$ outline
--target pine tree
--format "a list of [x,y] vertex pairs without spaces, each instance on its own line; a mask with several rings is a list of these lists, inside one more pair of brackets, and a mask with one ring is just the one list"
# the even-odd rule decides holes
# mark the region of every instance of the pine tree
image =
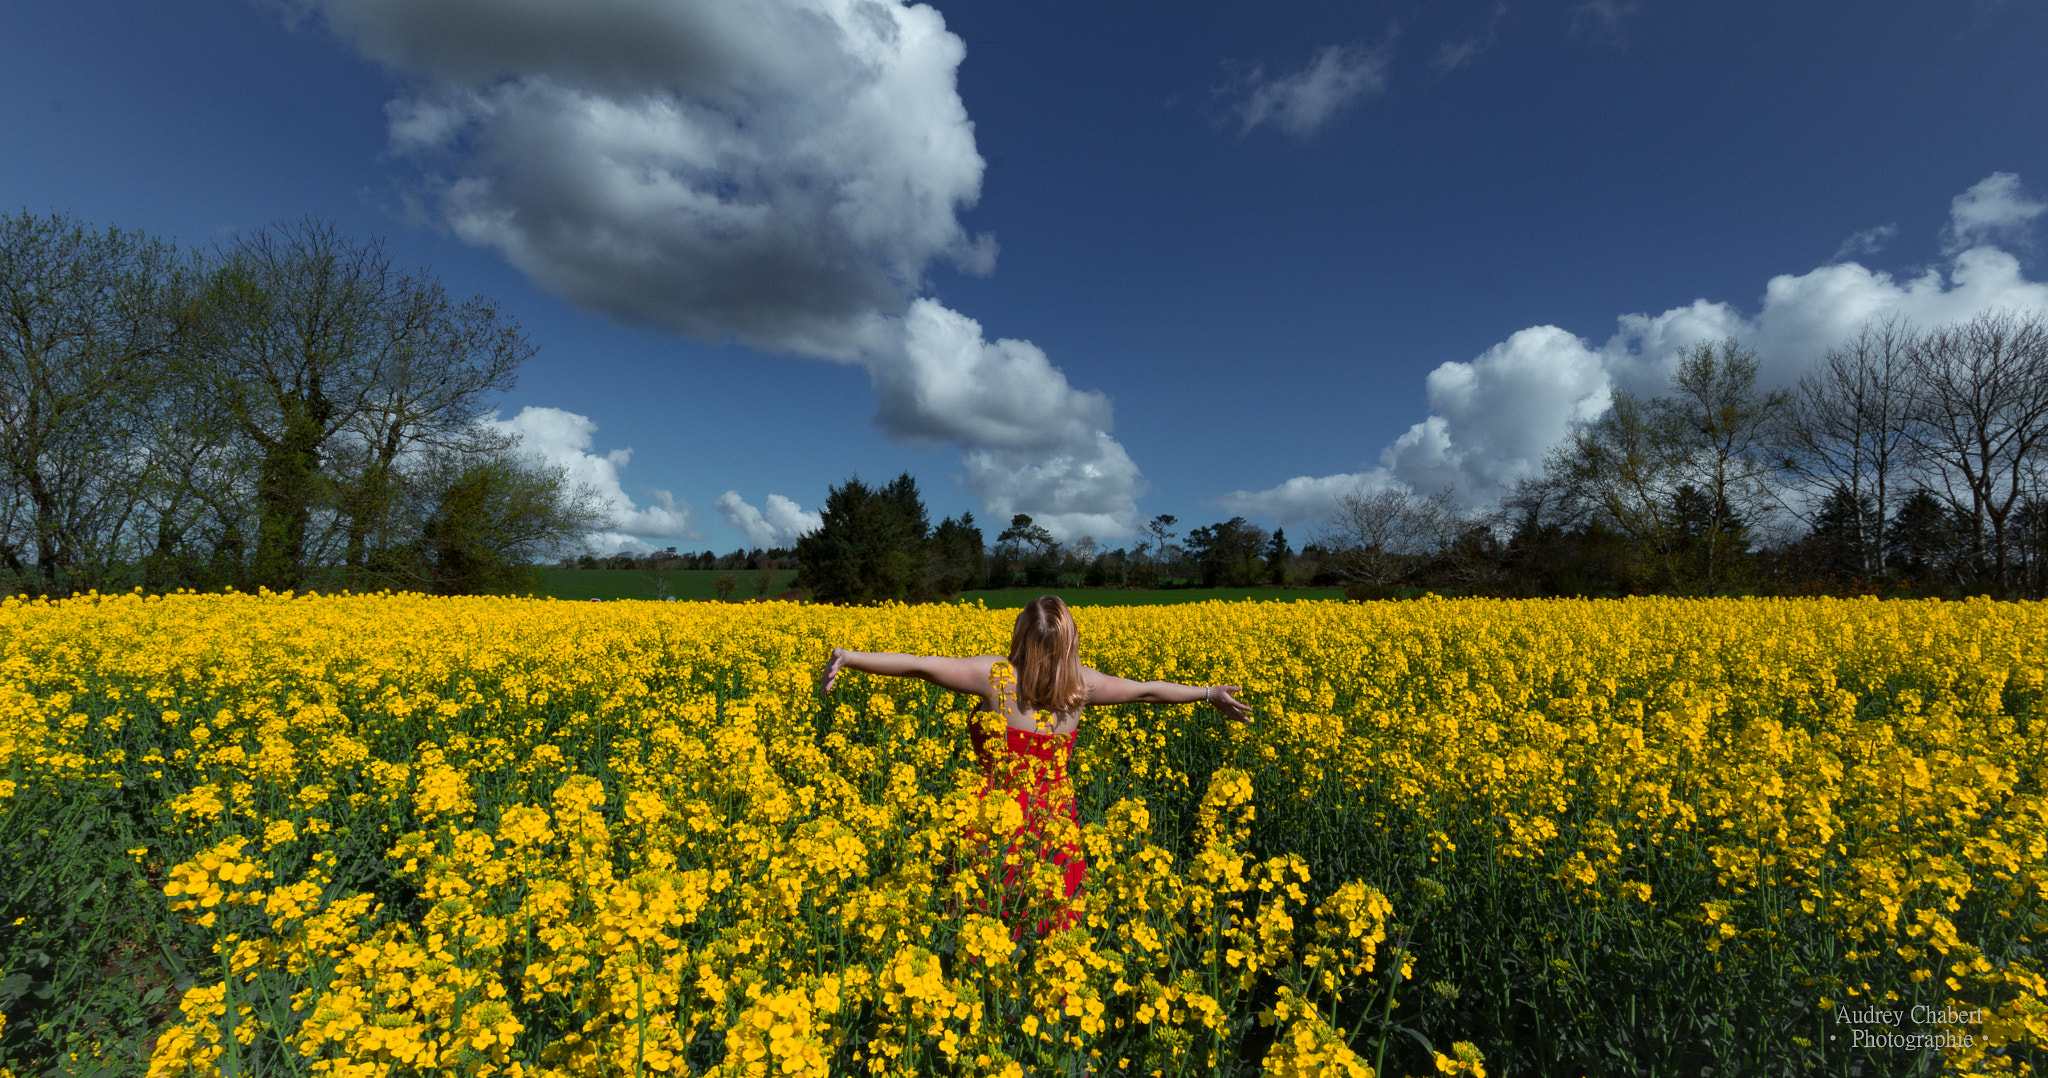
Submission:
[[968,511],[957,520],[950,517],[943,520],[932,533],[930,566],[925,591],[933,598],[950,597],[975,585],[982,576],[984,545],[983,534]]
[[871,488],[855,477],[829,491],[821,516],[821,528],[798,540],[796,554],[801,564],[796,583],[819,601],[863,604],[920,598],[930,553],[927,547],[928,517],[914,479],[906,472],[884,487]]
[[1284,586],[1286,582],[1287,566],[1292,553],[1285,538],[1284,528],[1276,527],[1266,552],[1267,570],[1272,584]]

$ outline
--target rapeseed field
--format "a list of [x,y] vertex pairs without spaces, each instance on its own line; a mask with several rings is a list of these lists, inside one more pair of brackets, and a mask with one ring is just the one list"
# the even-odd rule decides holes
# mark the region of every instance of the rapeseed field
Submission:
[[1077,928],[1040,934],[1035,890],[1002,881],[1056,875],[1028,846],[988,841],[1018,827],[1016,801],[988,796],[967,737],[972,701],[917,682],[849,674],[822,704],[814,688],[829,647],[971,655],[1005,650],[1013,614],[965,607],[654,604],[262,594],[99,597],[0,604],[0,1068],[20,1073],[401,1075],[1702,1074],[2028,1074],[2048,1056],[2048,986],[2036,948],[2048,932],[2048,806],[2042,790],[2048,611],[2036,604],[1738,600],[1205,604],[1077,610],[1084,662],[1123,677],[1241,686],[1257,717],[1243,727],[1194,705],[1091,709],[1071,764],[1088,870]]

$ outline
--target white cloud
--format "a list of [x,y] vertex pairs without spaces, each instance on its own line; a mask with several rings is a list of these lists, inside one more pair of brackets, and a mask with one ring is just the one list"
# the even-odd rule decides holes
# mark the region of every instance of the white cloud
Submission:
[[1136,463],[1111,435],[1113,408],[1103,393],[1075,389],[1036,345],[1016,339],[986,340],[979,322],[928,299],[917,299],[901,320],[890,319],[886,345],[862,354],[880,397],[875,424],[893,437],[914,444],[951,444],[964,453],[969,488],[992,519],[1006,524],[1013,513],[1027,513],[1062,542],[1077,537],[1120,538],[1136,533],[1138,499],[1146,487]]
[[1898,229],[1895,223],[1888,223],[1856,232],[1843,241],[1828,262],[1836,263],[1876,254],[1897,235]]
[[1480,55],[1492,48],[1497,42],[1500,28],[1508,11],[1505,3],[1497,3],[1487,22],[1481,29],[1464,38],[1444,41],[1432,56],[1430,63],[1438,72],[1446,74],[1467,66]]
[[1284,526],[1326,518],[1343,494],[1360,488],[1368,492],[1388,488],[1409,489],[1407,485],[1395,479],[1382,467],[1369,470],[1318,477],[1296,477],[1265,491],[1234,491],[1212,500],[1216,506],[1233,515],[1274,517]]
[[1006,527],[1012,515],[1022,511],[1062,542],[1089,535],[1099,539],[1127,537],[1137,530],[1136,500],[1147,488],[1138,469],[1121,445],[1104,432],[1098,432],[1091,441],[1047,454],[989,450],[973,451],[966,456],[968,487],[984,505],[992,522]]
[[[897,440],[957,446],[1000,504],[1060,519],[1081,503],[1135,521],[1136,466],[1108,436],[1112,407],[1101,394],[1079,391],[1027,340],[982,341],[978,324],[920,296],[933,261],[991,273],[997,251],[991,236],[970,236],[957,217],[978,199],[984,167],[955,78],[966,48],[933,7],[896,0],[589,0],[575,5],[526,0],[279,0],[303,14],[318,12],[338,35],[410,80],[411,89],[386,107],[390,145],[422,167],[420,205],[467,242],[494,249],[549,291],[623,323],[865,367],[881,396],[875,425]],[[1316,86],[1350,76],[1342,62]]]
[[1111,425],[1111,404],[1101,393],[1075,390],[1039,348],[1027,341],[1008,339],[986,342],[979,323],[926,298],[914,301],[901,323],[900,346],[881,351],[867,361],[881,399],[875,422],[895,436],[914,443],[948,442],[971,448],[1030,453],[1084,446]]
[[1953,254],[1971,247],[2001,243],[2022,248],[2030,246],[2029,224],[2048,209],[2048,203],[2028,197],[2021,188],[2019,177],[2014,173],[1996,172],[1953,199],[1949,225],[1943,235],[1945,253]]
[[525,0],[312,0],[336,32],[389,67],[427,80],[388,107],[390,142],[428,170],[425,196],[440,218],[466,241],[495,249],[547,289],[625,323],[810,355],[845,355],[871,313],[899,311],[935,258],[985,272],[993,266],[993,240],[968,236],[955,214],[977,200],[984,166],[954,80],[965,46],[932,8],[886,0],[728,0],[686,4],[604,0],[564,6]]
[[1376,47],[1330,45],[1319,50],[1304,69],[1272,80],[1265,79],[1263,65],[1258,65],[1225,92],[1240,99],[1232,107],[1240,122],[1240,136],[1268,123],[1297,138],[1309,138],[1347,104],[1384,89],[1392,50],[1392,37]]
[[588,485],[611,512],[616,528],[586,537],[592,545],[602,551],[656,549],[666,544],[653,541],[694,542],[703,539],[695,524],[693,508],[664,489],[645,489],[646,504],[639,504],[624,491],[619,474],[631,458],[631,448],[616,449],[602,455],[592,452],[598,425],[588,417],[556,408],[528,406],[511,419],[500,419],[494,411],[482,423],[519,438],[519,448],[548,464],[564,467],[571,485]]
[[[1731,336],[1759,353],[1760,379],[1769,387],[1789,387],[1816,360],[1872,317],[1893,312],[1920,326],[1960,321],[1999,307],[2048,308],[2048,283],[2027,279],[2017,259],[2005,250],[1983,243],[1954,252],[1947,264],[1904,279],[1851,262],[1831,263],[1802,274],[1773,277],[1753,318],[1727,303],[1702,300],[1655,315],[1623,314],[1608,341],[1598,345],[1553,325],[1524,328],[1470,361],[1445,362],[1425,379],[1430,414],[1381,451],[1377,468],[1320,477],[1298,477],[1261,492],[1234,491],[1215,502],[1231,512],[1268,514],[1287,521],[1325,517],[1343,492],[1361,480],[1372,486],[1398,484],[1423,493],[1451,485],[1469,507],[1491,506],[1517,478],[1539,473],[1544,455],[1570,428],[1604,414],[1617,388],[1647,396],[1666,392],[1674,355],[1687,345]],[[1984,237],[1987,220],[2002,228],[2030,219],[2015,179],[1998,173],[1957,200],[1949,230],[1952,235]]]
[[748,503],[735,491],[728,490],[715,501],[715,507],[726,525],[745,536],[750,546],[765,549],[793,547],[798,538],[822,526],[820,513],[805,513],[795,501],[778,494],[768,494],[764,511]]

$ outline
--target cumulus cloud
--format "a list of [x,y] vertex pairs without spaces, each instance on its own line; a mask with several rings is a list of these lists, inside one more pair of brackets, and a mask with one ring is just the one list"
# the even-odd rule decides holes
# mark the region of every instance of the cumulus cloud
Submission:
[[978,198],[983,166],[954,77],[965,47],[932,8],[878,0],[676,3],[606,0],[564,5],[524,0],[309,0],[334,31],[380,62],[415,79],[412,89],[386,107],[392,147],[426,168],[425,197],[436,214],[464,240],[495,249],[547,289],[624,323],[808,354],[844,354],[873,311],[897,312],[932,260],[946,257],[971,269],[992,269],[993,241],[969,237],[955,215]]
[[805,513],[795,501],[773,492],[766,497],[765,511],[748,503],[735,491],[728,490],[713,503],[725,525],[744,535],[751,546],[766,549],[793,547],[798,538],[821,527],[822,519],[819,513]]
[[[2028,279],[2013,254],[1982,241],[1952,254],[1946,264],[1903,279],[1853,262],[1835,262],[1806,272],[1771,278],[1754,317],[1727,303],[1702,300],[1656,314],[1622,314],[1608,340],[1597,344],[1551,324],[1522,329],[1471,360],[1445,362],[1425,379],[1430,414],[1380,451],[1377,466],[1321,477],[1298,477],[1263,491],[1234,491],[1215,500],[1228,511],[1278,516],[1283,523],[1325,517],[1341,494],[1361,481],[1370,487],[1396,485],[1424,494],[1451,485],[1469,507],[1491,506],[1516,479],[1539,473],[1545,453],[1572,428],[1605,413],[1617,389],[1647,396],[1665,392],[1677,351],[1694,343],[1731,337],[1758,351],[1761,380],[1769,387],[1790,386],[1816,360],[1875,315],[1896,314],[1920,326],[1948,323],[2001,307],[2048,308],[2048,283]],[[1954,235],[1983,237],[1978,221],[2027,221],[2021,210],[1986,212],[1985,203],[2016,202],[2017,180],[1993,184],[2001,173],[1970,189],[1998,197],[1958,198],[1949,227]]]
[[969,488],[992,519],[1006,523],[1014,513],[1028,513],[1058,539],[1125,537],[1137,531],[1136,501],[1147,487],[1136,464],[1112,435],[1112,405],[1102,393],[1075,389],[1039,348],[1025,340],[987,340],[978,322],[928,299],[918,299],[899,323],[900,346],[872,354],[867,362],[881,402],[874,422],[889,435],[914,444],[946,443],[963,450]]
[[609,510],[615,522],[615,530],[591,534],[586,540],[601,551],[656,549],[668,543],[701,541],[691,506],[662,489],[644,489],[645,505],[625,494],[620,474],[632,457],[631,448],[614,449],[602,455],[593,452],[598,425],[588,417],[556,408],[527,406],[511,419],[500,419],[494,411],[482,423],[517,438],[519,448],[547,464],[564,467],[571,485],[588,485]]
[[1082,537],[1119,538],[1134,534],[1137,526],[1135,501],[1147,489],[1138,469],[1122,446],[1105,433],[1098,433],[1091,442],[1044,455],[982,449],[966,456],[968,487],[986,508],[992,520],[1006,525],[1014,513],[1027,512],[1056,538],[1065,542]]
[[[621,323],[865,367],[882,397],[875,423],[886,434],[918,444],[949,444],[984,462],[991,490],[1026,496],[1026,469],[1081,475],[1069,461],[1095,459],[1108,485],[1094,504],[1131,485],[1101,458],[1096,443],[1110,428],[1110,403],[1099,394],[1080,393],[1027,341],[980,342],[974,322],[920,297],[935,261],[980,274],[994,270],[994,238],[970,235],[957,216],[978,200],[984,167],[955,79],[966,48],[933,7],[896,0],[593,0],[571,5],[528,0],[286,0],[410,82],[386,110],[391,146],[421,167],[420,206],[467,242],[496,250],[547,290]],[[1059,517],[1058,504],[1015,501]],[[1072,413],[1028,412],[1037,405],[1075,407]],[[975,385],[987,376],[1018,398]],[[1135,520],[1135,504],[1113,506],[1113,514]]]
[[1500,28],[1505,19],[1507,8],[1506,3],[1497,3],[1487,22],[1481,29],[1466,37],[1443,42],[1431,57],[1431,64],[1438,72],[1446,74],[1467,66],[1480,55],[1493,47],[1497,42]]
[[1265,77],[1263,65],[1257,65],[1222,92],[1235,99],[1232,109],[1240,122],[1240,137],[1263,125],[1270,125],[1300,139],[1310,137],[1348,104],[1384,89],[1392,50],[1392,38],[1376,47],[1330,45],[1319,50],[1304,69],[1270,80]]
[[1944,251],[1950,254],[1981,245],[2003,244],[2023,248],[2030,246],[2029,225],[2048,208],[2048,204],[2025,195],[2016,173],[1996,172],[1953,199],[1949,224],[1943,233]]
[[918,299],[902,321],[902,347],[885,351],[890,360],[871,364],[881,403],[874,422],[894,435],[913,442],[943,442],[1017,452],[1055,451],[1086,443],[1111,425],[1111,405],[1101,393],[1076,391],[1042,351],[1030,342],[1010,339],[985,342],[980,323],[928,299]]

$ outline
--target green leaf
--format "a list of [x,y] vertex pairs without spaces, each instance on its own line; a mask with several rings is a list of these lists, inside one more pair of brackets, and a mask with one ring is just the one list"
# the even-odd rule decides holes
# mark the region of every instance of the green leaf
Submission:
[[1420,1044],[1425,1051],[1433,1056],[1436,1052],[1431,1042],[1420,1032],[1407,1026],[1396,1026],[1395,1029],[1406,1034]]
[[16,972],[0,980],[0,1014],[10,1010],[26,991],[33,979],[25,972]]

